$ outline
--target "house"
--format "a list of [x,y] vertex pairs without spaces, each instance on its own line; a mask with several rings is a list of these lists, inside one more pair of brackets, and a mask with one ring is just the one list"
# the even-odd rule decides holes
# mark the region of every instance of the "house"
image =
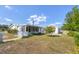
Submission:
[[22,37],[25,36],[29,36],[31,34],[44,34],[45,32],[44,28],[39,26],[27,25],[20,25],[18,28],[18,36]]
[[51,34],[54,36],[61,36],[62,32],[61,29],[56,26],[55,28],[55,32]]
[[37,26],[27,25],[26,27],[26,31],[30,32],[29,33],[37,34],[41,33],[40,34],[45,32],[43,27]]

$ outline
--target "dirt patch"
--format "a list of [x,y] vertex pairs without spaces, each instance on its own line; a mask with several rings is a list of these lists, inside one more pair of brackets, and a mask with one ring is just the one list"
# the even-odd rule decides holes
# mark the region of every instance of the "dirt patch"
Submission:
[[60,37],[50,37],[46,35],[41,35],[39,36],[34,36],[27,38],[25,38],[20,40],[9,42],[5,42],[7,43],[0,44],[0,53],[29,53],[34,54],[38,53],[45,54],[50,53],[48,54],[55,53],[70,53],[75,52],[74,47],[74,42],[73,38],[70,37],[65,35],[64,37],[64,35]]

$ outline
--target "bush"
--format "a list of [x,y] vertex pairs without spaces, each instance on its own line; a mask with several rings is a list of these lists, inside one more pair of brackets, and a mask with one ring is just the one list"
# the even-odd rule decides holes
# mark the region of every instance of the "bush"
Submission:
[[55,27],[53,26],[49,26],[45,28],[46,32],[46,33],[50,33],[55,31]]
[[14,34],[17,34],[18,31],[15,29],[10,29],[9,28],[8,33]]
[[70,36],[74,37],[75,44],[78,46],[79,46],[79,32],[71,31],[67,34]]
[[77,33],[74,35],[75,41],[75,43],[78,47],[79,45],[79,33]]
[[76,33],[77,32],[71,31],[69,31],[68,35],[73,37]]

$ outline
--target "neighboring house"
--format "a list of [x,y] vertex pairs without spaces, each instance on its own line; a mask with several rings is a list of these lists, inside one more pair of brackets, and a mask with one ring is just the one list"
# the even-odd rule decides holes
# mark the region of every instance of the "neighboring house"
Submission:
[[52,33],[57,34],[61,34],[62,32],[62,31],[59,27],[52,24],[47,26],[50,26],[55,27],[55,31]]

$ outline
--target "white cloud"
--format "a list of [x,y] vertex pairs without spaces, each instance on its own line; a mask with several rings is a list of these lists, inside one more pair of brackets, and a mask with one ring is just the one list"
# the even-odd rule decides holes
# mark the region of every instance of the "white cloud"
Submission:
[[58,25],[63,24],[60,22],[57,22],[53,24]]
[[12,7],[7,5],[3,6],[8,9],[12,9]]
[[40,16],[36,19],[39,21],[43,21],[46,22],[46,16]]
[[29,21],[32,19],[27,19]]
[[32,20],[34,20],[34,24],[37,25],[41,23],[39,22],[46,22],[46,19],[47,17],[43,15],[37,16],[39,15],[34,15],[30,16],[30,17],[31,18],[27,19],[29,24],[32,24]]
[[30,21],[28,22],[26,23],[32,25],[32,21]]
[[50,24],[47,26],[56,26],[54,24]]
[[6,18],[3,19],[7,21],[9,22],[12,22],[12,19]]
[[37,18],[37,15],[33,15],[31,16],[29,17],[31,18]]
[[49,26],[58,26],[62,24],[61,22],[57,22],[53,23],[48,25]]

